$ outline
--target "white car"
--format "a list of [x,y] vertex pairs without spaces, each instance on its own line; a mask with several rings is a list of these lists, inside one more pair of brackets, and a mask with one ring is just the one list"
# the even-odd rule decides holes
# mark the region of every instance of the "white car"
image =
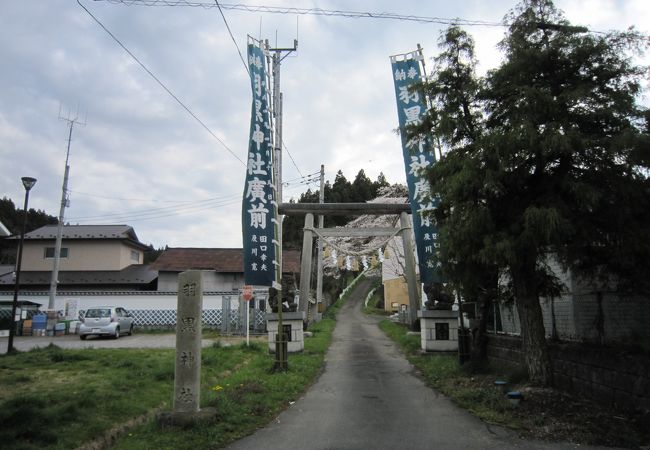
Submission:
[[79,329],[80,339],[85,340],[89,335],[102,336],[112,336],[115,340],[119,338],[121,334],[133,335],[134,320],[131,314],[121,307],[107,306],[89,308],[86,312]]

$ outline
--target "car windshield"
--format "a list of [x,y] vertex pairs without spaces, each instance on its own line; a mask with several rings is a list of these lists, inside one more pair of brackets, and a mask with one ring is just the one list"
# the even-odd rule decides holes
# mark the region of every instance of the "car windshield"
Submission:
[[110,309],[106,308],[93,308],[95,309],[91,309],[87,310],[85,317],[99,318],[103,318],[110,317],[111,313],[110,314]]

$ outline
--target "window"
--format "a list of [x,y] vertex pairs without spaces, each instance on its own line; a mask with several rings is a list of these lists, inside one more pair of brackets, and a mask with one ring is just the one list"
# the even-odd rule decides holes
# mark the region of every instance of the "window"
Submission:
[[111,316],[111,312],[110,309],[104,308],[91,308],[86,311],[85,317],[88,318],[107,318]]
[[140,261],[140,254],[138,251],[132,250],[131,251],[131,260],[138,262]]
[[[45,249],[45,253],[44,257],[47,259],[50,259],[54,258],[55,254],[55,247],[46,247]],[[68,258],[68,248],[64,247],[61,247],[60,252],[60,258]]]

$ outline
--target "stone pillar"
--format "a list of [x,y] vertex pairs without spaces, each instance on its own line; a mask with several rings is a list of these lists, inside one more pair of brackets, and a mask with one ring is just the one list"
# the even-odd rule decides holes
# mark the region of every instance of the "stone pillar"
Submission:
[[200,404],[201,339],[202,329],[202,275],[200,271],[188,271],[179,274],[178,302],[177,309],[176,342],[175,381],[173,405],[174,412],[198,412]]
[[166,425],[181,425],[186,426],[198,422],[215,419],[216,411],[213,407],[200,410],[201,350],[202,326],[202,305],[203,295],[201,271],[187,271],[179,274],[176,334],[175,376],[173,404],[173,409],[171,413],[164,412],[157,415],[159,423]]
[[231,328],[231,296],[225,294],[222,298],[222,317],[221,330],[222,334],[226,335],[230,334]]
[[409,299],[409,327],[414,327],[418,319],[417,312],[421,309],[420,288],[417,280],[415,254],[412,241],[412,228],[408,216],[406,212],[402,212],[400,216],[400,225],[402,229],[401,236],[402,237],[405,263],[405,273],[407,284]]
[[299,306],[299,310],[307,314],[308,312],[310,291],[311,279],[312,247],[313,243],[313,232],[310,230],[313,228],[314,220],[313,214],[307,213],[305,216],[305,227],[303,235],[303,244],[301,258],[300,289]]

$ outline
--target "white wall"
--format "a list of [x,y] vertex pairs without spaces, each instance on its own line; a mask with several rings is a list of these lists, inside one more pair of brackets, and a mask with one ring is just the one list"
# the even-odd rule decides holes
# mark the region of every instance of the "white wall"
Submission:
[[[101,293],[75,292],[62,292],[58,294],[55,304],[55,310],[64,311],[66,302],[70,300],[77,300],[78,310],[84,310],[96,306],[121,306],[128,310],[177,310],[177,295],[164,293],[132,291],[132,292]],[[238,292],[224,292],[204,295],[203,300],[203,309],[222,309],[222,296],[232,295],[231,308],[238,309]],[[19,295],[19,302],[24,300],[42,304],[41,310],[47,309],[49,298],[48,292],[26,292]],[[13,293],[0,293],[0,301],[12,301]]]
[[[217,273],[214,271],[203,271],[203,288],[204,292],[235,291],[241,289],[244,284],[243,273]],[[163,292],[176,292],[178,288],[178,272],[159,272],[158,283],[158,291]]]

